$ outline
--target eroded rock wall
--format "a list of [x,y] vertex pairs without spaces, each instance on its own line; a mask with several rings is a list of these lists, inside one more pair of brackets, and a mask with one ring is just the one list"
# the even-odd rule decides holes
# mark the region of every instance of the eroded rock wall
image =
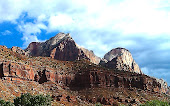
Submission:
[[70,85],[71,88],[76,90],[95,87],[104,88],[135,88],[143,90],[157,92],[162,93],[160,92],[166,93],[166,92],[159,82],[155,79],[142,74],[138,74],[134,73],[129,74],[125,73],[117,74],[114,72],[108,71],[96,70],[93,70],[89,71],[78,73],[75,76],[75,78]]

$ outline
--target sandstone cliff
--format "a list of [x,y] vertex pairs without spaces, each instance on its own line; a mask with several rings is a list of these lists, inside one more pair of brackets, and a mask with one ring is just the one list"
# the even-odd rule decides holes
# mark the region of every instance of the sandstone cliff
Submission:
[[170,89],[169,88],[167,82],[166,82],[162,79],[155,78],[157,81],[158,82],[161,84],[161,88],[164,88],[160,90],[163,92],[169,94]]
[[89,50],[84,48],[77,45],[78,48],[83,51],[86,56],[91,60],[89,61],[95,64],[99,64],[101,60],[101,58],[96,56],[91,49],[89,52]]
[[147,100],[158,99],[162,99],[166,100],[168,99],[163,93],[169,92],[164,87],[164,81],[158,81],[154,78],[147,76],[143,74],[134,73],[130,72],[120,71],[116,69],[110,69],[102,67],[99,65],[92,64],[91,62],[86,59],[82,59],[74,61],[61,61],[54,59],[50,57],[33,57],[29,58],[28,56],[22,55],[7,48],[3,46],[0,46],[0,90],[1,88],[0,96],[1,98],[11,100],[20,94],[28,92],[34,94],[40,93],[52,95],[53,99],[63,104],[64,101],[70,104],[78,105],[78,101],[80,102],[95,103],[99,102],[105,105],[114,105],[114,103],[121,104],[119,103],[138,105],[147,101]]
[[100,63],[100,64],[109,68],[115,68],[119,70],[134,72],[141,74],[142,72],[138,65],[133,58],[131,54],[127,49],[123,48],[117,48],[113,49],[106,54],[105,55],[104,57]]
[[73,61],[79,59],[86,59],[90,61],[95,64],[99,64],[100,60],[100,58],[96,56],[95,55],[94,53],[86,49],[79,47],[75,42],[69,34],[60,33],[55,36],[51,38],[45,42],[34,42],[30,43],[28,47],[25,49],[26,53],[30,55],[31,56],[39,56],[50,57],[59,60],[69,61]]

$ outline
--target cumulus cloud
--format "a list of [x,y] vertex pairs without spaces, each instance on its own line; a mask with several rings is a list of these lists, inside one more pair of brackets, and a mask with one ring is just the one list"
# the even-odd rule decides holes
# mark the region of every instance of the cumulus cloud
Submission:
[[70,28],[74,25],[71,25],[75,22],[73,20],[70,16],[63,14],[59,14],[55,16],[51,16],[48,21],[49,22],[48,27],[49,28],[48,32],[59,30],[67,31],[71,29]]
[[[23,36],[22,38],[24,42],[23,47],[25,47],[32,41],[42,41],[38,37],[42,34],[42,30],[46,30],[47,34],[58,31],[65,32],[69,32],[78,44],[86,48],[91,49],[95,52],[94,53],[101,57],[107,52],[113,48],[118,47],[124,47],[130,50],[133,56],[139,65],[145,73],[152,75],[158,72],[167,73],[170,68],[169,54],[170,50],[170,29],[169,31],[170,23],[170,0],[139,0],[141,1],[133,0],[84,0],[86,1],[74,0],[70,1],[70,0],[29,0],[25,1],[21,0],[1,0],[0,3],[0,23],[7,21],[9,21],[15,24],[18,24],[18,31],[22,32]],[[22,21],[21,17],[24,13],[28,15],[24,17],[34,19],[29,22]],[[161,75],[165,77],[167,75],[163,74]]]
[[1,16],[0,19],[0,23],[4,22],[5,21],[10,21],[14,23],[16,23],[16,19],[18,19],[20,15],[21,15],[23,11],[25,11],[26,8],[24,7],[27,7],[29,3],[29,1],[17,0],[1,0],[0,3],[0,12]]
[[41,29],[46,29],[46,26],[44,24],[40,23],[36,24],[38,23],[34,24],[30,22],[25,24],[23,23],[18,26],[19,30],[20,31],[24,33],[24,35],[28,34],[26,35],[34,34],[41,33]]
[[19,25],[18,26],[18,30],[23,33],[22,41],[23,39],[24,41],[24,43],[22,48],[26,48],[30,42],[38,42],[43,41],[37,38],[37,36],[41,33],[41,29],[44,29],[44,31],[47,27],[42,23],[34,23],[28,22],[30,23],[22,23]]

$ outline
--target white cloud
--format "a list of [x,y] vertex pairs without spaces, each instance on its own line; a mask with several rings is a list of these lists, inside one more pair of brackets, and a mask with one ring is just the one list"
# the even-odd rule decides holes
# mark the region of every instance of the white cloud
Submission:
[[[91,49],[99,56],[102,57],[105,53],[113,48],[120,46],[124,47],[130,50],[133,56],[142,68],[145,73],[149,73],[153,71],[153,67],[163,68],[168,69],[169,67],[165,64],[170,64],[168,58],[170,58],[169,54],[170,50],[169,51],[170,32],[169,28],[170,28],[170,0],[105,0],[84,0],[86,1],[78,0],[29,0],[25,1],[21,0],[1,0],[0,3],[0,23],[5,21],[9,21],[18,24],[19,31],[23,33],[23,38],[22,38],[25,42],[23,46],[25,47],[32,41],[42,41],[38,37],[41,33],[42,29],[47,31],[48,33],[57,31],[70,32],[72,36],[78,44],[86,48]],[[23,13],[27,13],[27,18],[33,18],[35,22],[21,22],[24,20],[16,21]],[[165,69],[161,71],[166,72]]]
[[25,36],[27,35],[23,36],[22,40],[24,40],[25,41],[22,48],[24,49],[30,44],[28,43],[35,42],[40,42],[40,39],[39,41],[36,35],[29,35]]
[[37,17],[37,21],[40,22],[46,21],[47,18],[45,14],[42,14]]
[[[119,45],[122,46],[129,47],[137,43],[135,43],[134,39],[126,39],[128,38],[132,38],[137,36],[142,38],[149,39],[156,39],[162,36],[163,33],[167,35],[162,37],[166,38],[169,37],[170,33],[169,26],[170,28],[170,12],[162,8],[169,6],[168,1],[152,0],[144,0],[140,1],[132,0],[123,0],[119,1],[113,0],[92,0],[94,1],[88,0],[84,1],[76,0],[69,1],[69,0],[62,1],[52,0],[33,0],[35,1],[29,0],[25,1],[19,0],[6,0],[4,1],[0,1],[0,11],[1,15],[0,22],[7,21],[16,22],[16,21],[22,13],[26,13],[29,15],[26,17],[34,18],[36,22],[26,23],[18,22],[20,29],[23,33],[25,37],[25,35],[41,33],[41,29],[45,29],[49,32],[54,32],[57,30],[65,32],[70,32],[72,36],[77,36],[73,34],[78,34],[79,39],[86,38],[87,42],[90,42],[88,38],[83,36],[87,36],[91,38],[95,38],[96,40],[100,40],[101,45],[108,40],[113,39],[118,39],[117,41],[115,40],[109,46],[109,48],[115,47]],[[101,35],[101,31],[105,34],[106,35]],[[92,44],[90,48],[95,48]],[[99,36],[106,36],[103,38]],[[47,24],[43,24],[45,21]],[[117,35],[113,33],[118,33]]]
[[11,35],[13,33],[8,30],[4,30],[6,31],[0,33],[3,35]]
[[[19,18],[22,12],[27,12],[29,17],[35,18],[39,22],[46,21],[49,25],[47,26],[49,32],[59,30],[63,31],[68,30],[72,32],[76,32],[80,31],[82,33],[88,30],[89,32],[93,30],[103,30],[111,33],[115,31],[120,32],[125,35],[137,34],[140,33],[149,34],[148,38],[154,38],[158,36],[163,33],[169,34],[170,32],[168,28],[170,27],[170,12],[165,11],[157,8],[161,8],[167,6],[167,2],[162,2],[158,0],[144,0],[140,1],[132,0],[113,1],[107,0],[92,0],[94,1],[89,0],[83,1],[75,0],[71,1],[67,0],[66,1],[46,0],[34,0],[36,1],[27,0],[27,2],[20,0],[8,0],[1,3],[1,5],[5,4],[5,9],[2,5],[2,17],[5,16],[0,20],[7,20],[14,21]],[[5,10],[6,7],[9,10]],[[7,19],[9,15],[10,19]]]
[[20,24],[18,28],[19,28],[19,31],[23,32],[25,36],[26,35],[35,34],[36,36],[37,33],[41,33],[41,29],[46,29],[47,28],[44,24],[40,23],[32,24],[34,23],[29,22],[25,24],[25,23]]
[[0,22],[1,23],[4,21],[10,21],[14,23],[16,23],[16,18],[17,20],[22,13],[23,12],[24,12],[26,8],[24,7],[28,7],[29,1],[27,0],[28,1],[18,0],[1,0],[0,3],[0,15],[1,13]]
[[45,29],[44,30],[48,28],[42,23],[36,23],[34,24],[30,22],[28,23],[22,23],[18,26],[18,30],[23,33],[22,41],[23,39],[24,41],[24,43],[22,48],[26,48],[27,47],[29,43],[34,42],[38,42],[43,41],[37,38],[37,36],[41,33],[41,29]]
[[56,31],[56,29],[61,31],[65,31],[70,30],[70,29],[73,25],[74,21],[73,20],[70,16],[63,14],[59,14],[55,16],[52,16],[50,17],[48,22],[49,22],[48,28],[49,28],[48,32],[55,31]]

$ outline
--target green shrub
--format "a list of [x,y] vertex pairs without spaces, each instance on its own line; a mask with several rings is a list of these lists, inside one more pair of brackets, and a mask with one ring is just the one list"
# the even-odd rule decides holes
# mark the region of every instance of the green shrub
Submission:
[[157,100],[151,100],[153,101],[148,101],[144,104],[140,106],[170,106],[170,103]]
[[14,104],[8,101],[6,102],[5,100],[1,100],[0,98],[0,106],[16,106]]
[[39,95],[33,96],[28,93],[24,94],[22,94],[21,97],[18,97],[14,99],[14,105],[17,106],[51,106],[51,100],[52,100],[50,96],[49,95],[45,96],[43,95]]
[[102,106],[102,104],[100,103],[96,103],[95,106]]

